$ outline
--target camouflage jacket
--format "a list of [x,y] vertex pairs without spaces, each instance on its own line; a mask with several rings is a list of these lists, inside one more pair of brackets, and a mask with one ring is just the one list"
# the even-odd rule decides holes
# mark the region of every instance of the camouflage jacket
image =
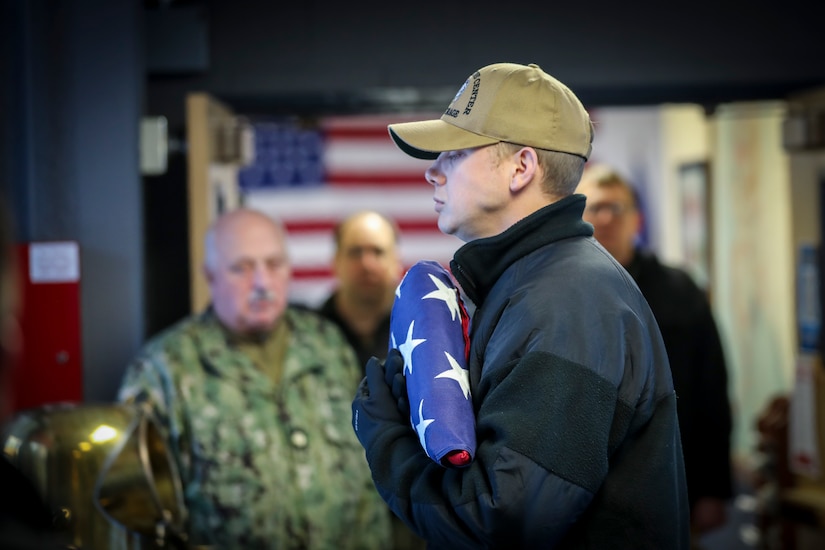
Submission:
[[292,336],[278,388],[247,356],[229,346],[225,334],[211,310],[184,320],[152,339],[128,367],[118,397],[120,401],[149,400],[161,426],[168,431],[169,447],[180,470],[188,516],[189,542],[223,549],[286,548],[347,548],[368,549],[389,547],[389,511],[375,490],[363,452],[351,428],[351,402],[362,372],[338,328],[310,312],[290,307],[283,318],[291,326]]

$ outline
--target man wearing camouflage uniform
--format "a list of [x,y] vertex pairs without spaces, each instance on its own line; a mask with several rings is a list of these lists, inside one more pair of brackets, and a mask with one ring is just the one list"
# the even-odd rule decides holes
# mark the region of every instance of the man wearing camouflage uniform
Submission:
[[386,548],[389,544],[389,516],[372,483],[364,454],[350,427],[350,403],[361,376],[361,368],[338,328],[310,311],[287,306],[287,290],[291,274],[283,228],[264,214],[242,208],[221,216],[207,232],[205,270],[213,303],[202,313],[183,320],[152,339],[127,369],[118,397],[120,401],[149,400],[160,424],[168,431],[168,444],[180,470],[188,516],[188,541],[193,545],[208,545],[215,548]]

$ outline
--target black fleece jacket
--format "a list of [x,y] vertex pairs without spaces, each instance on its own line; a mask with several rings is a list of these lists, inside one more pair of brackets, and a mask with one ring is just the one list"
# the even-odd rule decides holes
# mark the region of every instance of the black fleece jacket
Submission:
[[689,515],[675,397],[665,349],[653,315],[632,278],[592,237],[592,226],[581,220],[585,197],[576,194],[539,210],[497,236],[470,242],[457,250],[450,269],[476,307],[471,327],[470,381],[477,422],[477,452],[473,464],[463,469],[444,469],[425,456],[413,430],[387,429],[366,450],[377,488],[396,513],[435,548],[564,548],[681,549],[689,545]]

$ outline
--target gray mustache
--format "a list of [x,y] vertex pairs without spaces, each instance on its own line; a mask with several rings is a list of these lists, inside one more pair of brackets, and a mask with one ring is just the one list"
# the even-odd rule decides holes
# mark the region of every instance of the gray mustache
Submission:
[[275,293],[270,290],[266,289],[254,289],[250,294],[248,301],[251,303],[259,302],[263,301],[268,302],[274,301],[276,297]]

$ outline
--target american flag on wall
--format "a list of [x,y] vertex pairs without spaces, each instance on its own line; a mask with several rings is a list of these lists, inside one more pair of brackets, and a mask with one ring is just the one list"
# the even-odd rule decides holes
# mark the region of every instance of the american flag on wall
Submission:
[[428,113],[409,117],[378,115],[329,116],[316,119],[289,118],[253,122],[255,161],[238,172],[239,185],[244,205],[262,210],[285,222],[289,235],[288,243],[294,271],[290,300],[313,306],[319,304],[334,287],[331,266],[334,250],[332,231],[335,224],[349,214],[362,209],[376,210],[396,220],[401,230],[400,251],[406,268],[423,259],[433,260],[447,266],[455,250],[463,244],[459,239],[441,233],[437,226],[437,215],[433,209],[432,188],[424,179],[424,172],[430,162],[412,158],[399,151],[388,135],[387,124],[407,120],[438,118],[438,114]]

